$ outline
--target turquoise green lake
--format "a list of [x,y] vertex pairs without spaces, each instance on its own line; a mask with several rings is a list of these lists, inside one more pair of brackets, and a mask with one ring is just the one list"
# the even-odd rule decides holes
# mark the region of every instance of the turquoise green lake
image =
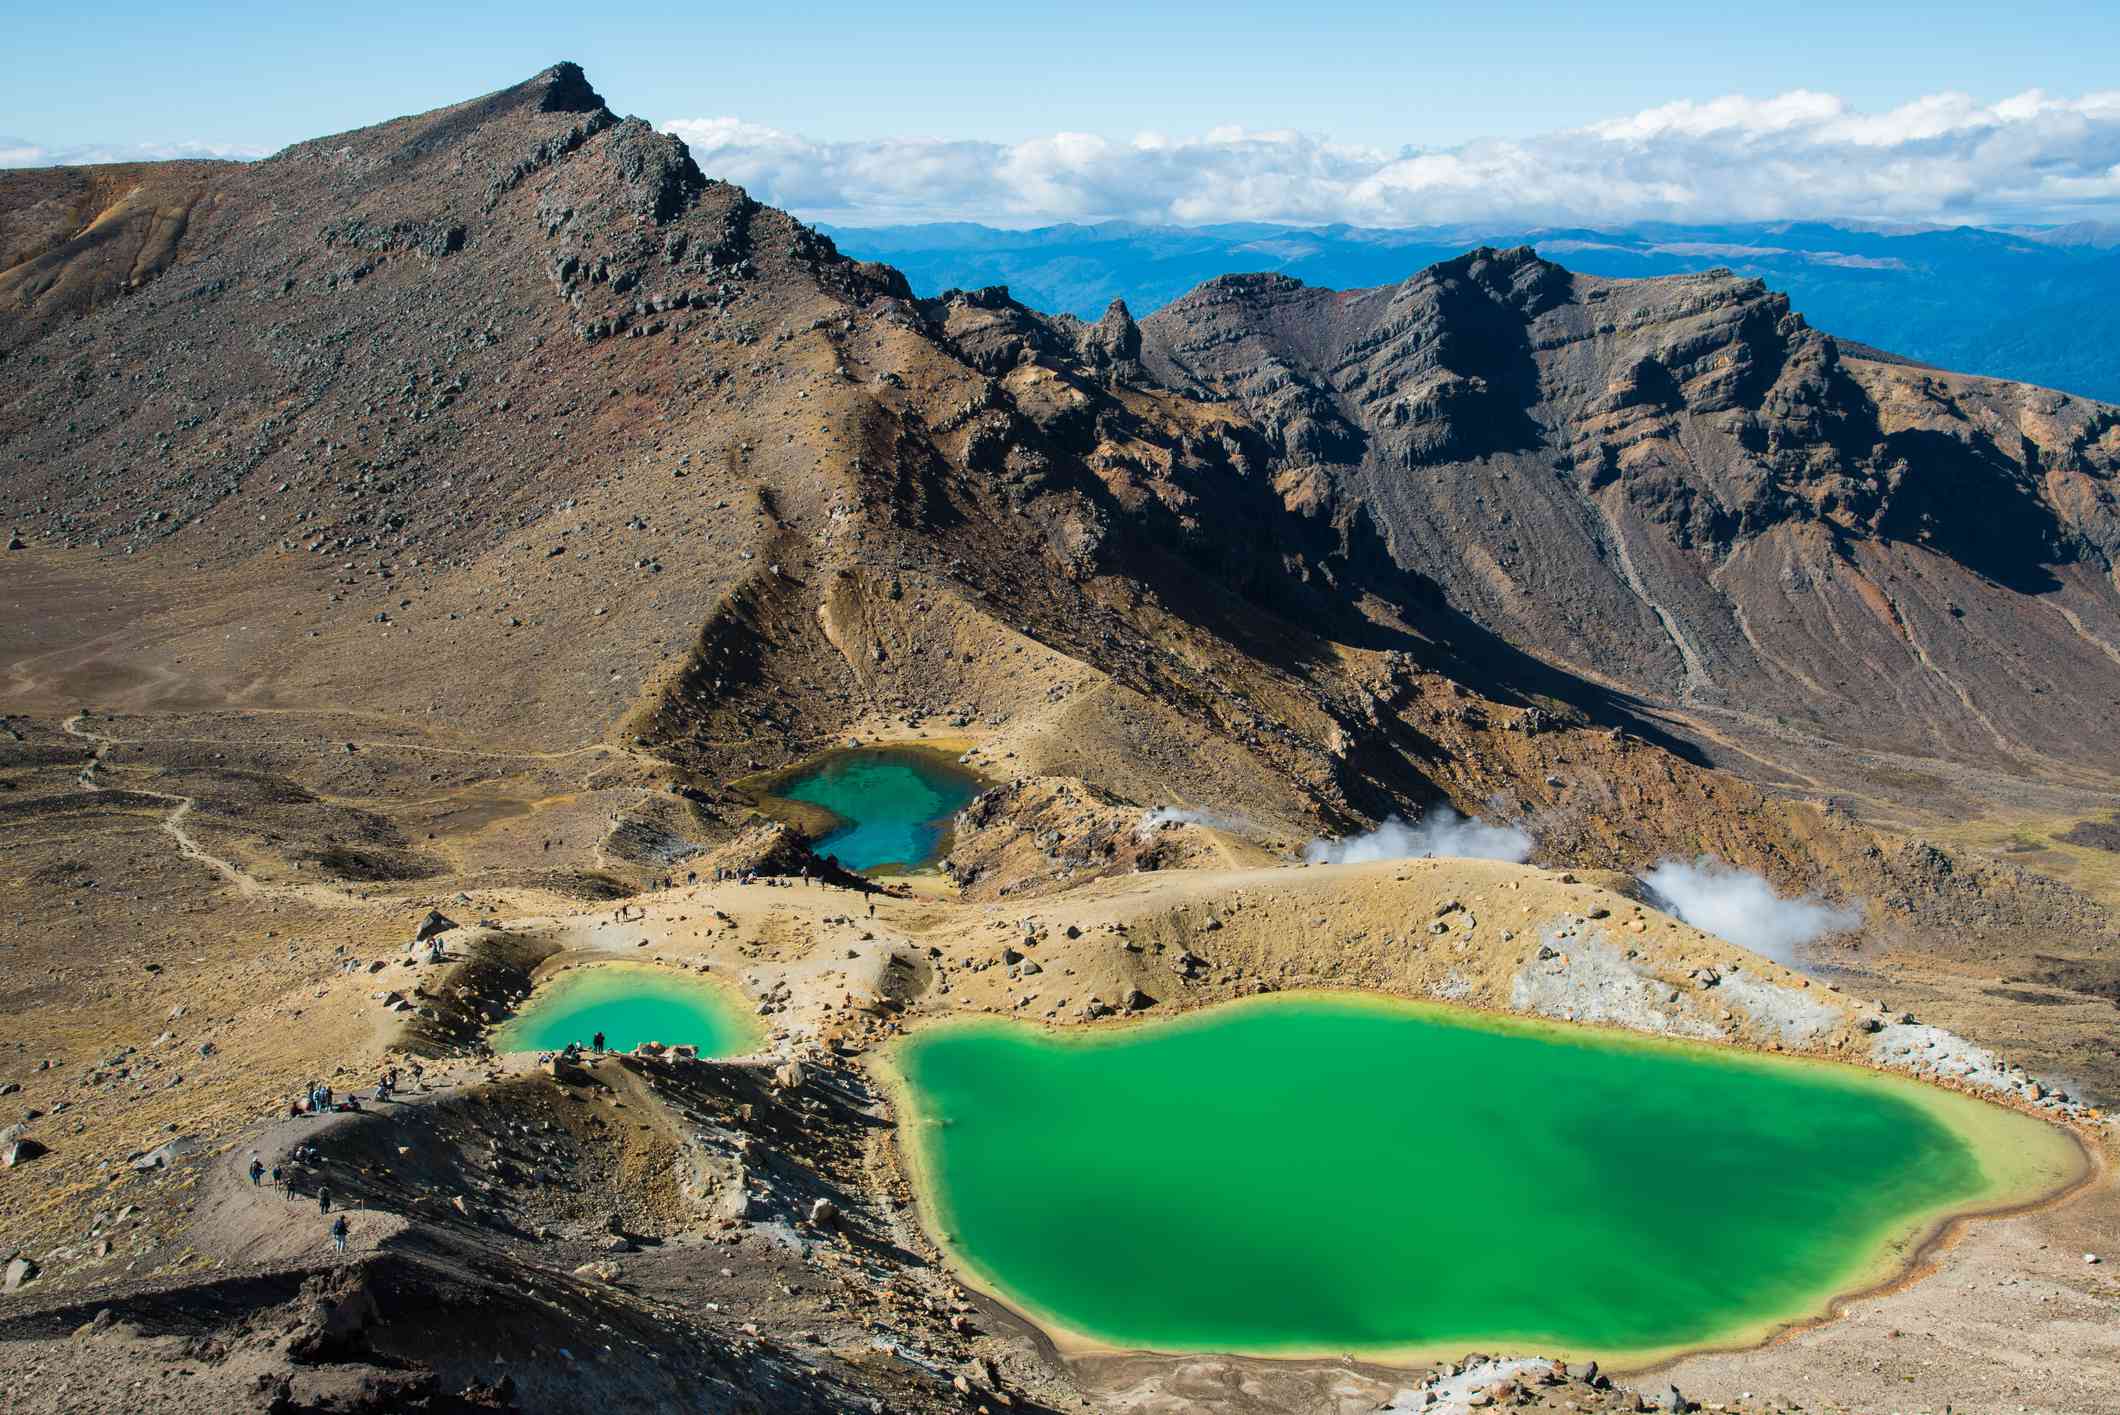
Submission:
[[556,1051],[575,1041],[587,1048],[598,1031],[604,1032],[608,1049],[629,1050],[646,1041],[697,1046],[702,1057],[740,1055],[758,1047],[764,1031],[734,994],[714,984],[641,964],[613,963],[579,967],[536,989],[522,1010],[498,1028],[492,1043],[496,1051]]
[[911,1117],[907,1150],[935,1233],[960,1268],[1068,1344],[1175,1351],[1439,1356],[1494,1343],[1601,1359],[1760,1337],[1894,1271],[1947,1213],[2025,1201],[2067,1185],[2084,1163],[2074,1140],[2037,1120],[1940,1090],[1857,1070],[1368,998],[1304,993],[1249,1001],[1158,1024],[1059,1031],[994,1019],[939,1024],[902,1041],[891,1055]]
[[813,841],[817,854],[835,856],[843,867],[857,872],[910,871],[932,864],[946,848],[953,816],[980,791],[980,780],[935,751],[861,747],[833,753],[776,788],[775,795],[823,809],[836,823]]

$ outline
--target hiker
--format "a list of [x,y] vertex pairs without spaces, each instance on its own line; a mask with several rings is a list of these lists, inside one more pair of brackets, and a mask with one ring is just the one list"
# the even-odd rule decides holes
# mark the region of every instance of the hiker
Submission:
[[283,1198],[292,1197],[292,1186],[283,1168],[279,1165],[274,1165],[270,1172],[270,1177],[275,1187],[281,1194]]
[[260,1187],[262,1178],[265,1172],[265,1167],[258,1155],[254,1152],[247,1170],[254,1188]]
[[806,864],[801,867],[799,872],[804,886],[808,886],[811,882],[809,872]]
[[875,917],[875,903],[873,899],[869,899],[867,911],[869,919]]
[[330,1234],[336,1251],[342,1253],[346,1251],[349,1229],[349,1225],[345,1216],[341,1214],[333,1223],[330,1230]]
[[320,1214],[328,1214],[330,1210],[331,1198],[328,1186],[320,1186],[317,1194]]
[[606,1038],[605,1033],[599,1030],[594,1034],[591,1042],[596,1053],[601,1054],[605,1049]]

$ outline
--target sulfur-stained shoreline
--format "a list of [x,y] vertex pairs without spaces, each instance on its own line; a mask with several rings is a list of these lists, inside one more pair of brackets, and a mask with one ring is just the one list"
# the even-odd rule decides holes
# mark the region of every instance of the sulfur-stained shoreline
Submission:
[[1836,1079],[1917,1105],[1979,1157],[1986,1181],[1977,1194],[1904,1213],[1868,1245],[1868,1257],[1854,1273],[1809,1295],[1797,1309],[1781,1308],[1697,1339],[1650,1346],[1591,1345],[1537,1330],[1482,1330],[1432,1342],[1385,1346],[1129,1345],[1101,1338],[1026,1300],[965,1248],[953,1225],[933,1142],[936,1131],[904,1064],[907,1051],[944,1029],[1032,1029],[1034,1024],[989,1015],[939,1019],[920,1025],[879,1054],[872,1062],[901,1120],[895,1152],[917,1198],[922,1232],[962,1279],[1016,1316],[1069,1358],[1214,1354],[1242,1360],[1301,1361],[1351,1357],[1382,1367],[1414,1368],[1453,1358],[1471,1347],[1533,1353],[1565,1361],[1597,1360],[1609,1369],[1642,1372],[1697,1353],[1747,1350],[1826,1320],[1854,1299],[1891,1290],[1919,1276],[1941,1247],[1976,1220],[2028,1211],[2063,1200],[2093,1180],[2103,1169],[2098,1152],[2073,1130],[2008,1106],[1872,1067],[1814,1057],[1790,1057],[1716,1043],[1652,1038],[1610,1027],[1589,1027],[1378,994],[1306,989],[1214,1004],[1164,1018],[1127,1018],[1085,1025],[1036,1027],[1042,1041],[1071,1047],[1107,1045],[1150,1029],[1163,1033],[1211,1024],[1233,1011],[1305,1000],[1442,1021],[1498,1033],[1593,1042],[1601,1047],[1694,1056],[1709,1063],[1766,1070],[1828,1068]]

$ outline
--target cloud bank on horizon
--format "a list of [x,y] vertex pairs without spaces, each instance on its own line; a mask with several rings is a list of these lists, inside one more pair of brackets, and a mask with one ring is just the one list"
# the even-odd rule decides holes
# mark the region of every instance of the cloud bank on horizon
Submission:
[[1741,96],[1672,103],[1536,138],[1479,140],[1445,150],[1388,152],[1292,131],[1220,128],[1190,139],[1145,133],[1128,142],[1066,131],[1015,143],[889,137],[858,141],[819,141],[734,118],[679,118],[661,125],[686,140],[703,169],[809,219],[856,225],[948,220],[1014,225],[1119,219],[1180,226],[1235,221],[1405,227],[1481,221],[1598,226],[1646,221],[1748,221],[1845,217],[1904,222],[2080,219],[2120,212],[2120,89],[2067,98],[2036,90],[1988,104],[1961,93],[1931,94],[1885,112],[1861,112],[1833,94],[1796,89],[1764,100]]
[[[1387,151],[1296,131],[1221,127],[1191,138],[1145,133],[1127,140],[1063,131],[1014,143],[888,136],[854,141],[821,141],[733,117],[669,119],[660,126],[684,138],[704,170],[807,218],[850,225],[956,220],[1015,226],[1117,219],[1180,226],[1236,221],[1381,227],[1475,224],[1614,226],[1648,221],[1725,222],[1852,218],[1891,222],[2063,221],[2120,217],[2120,88],[2066,98],[2035,89],[1994,103],[1951,91],[1925,96],[1883,112],[1863,112],[1835,94],[1796,89],[1771,97],[1676,101],[1588,125],[1520,139],[1480,139],[1447,149]],[[181,141],[64,146],[0,136],[0,168],[180,158],[255,158],[263,148]]]
[[15,137],[0,136],[0,169],[188,159],[219,159],[250,160],[266,155],[263,148],[184,141],[149,142],[136,144],[97,144],[55,148]]

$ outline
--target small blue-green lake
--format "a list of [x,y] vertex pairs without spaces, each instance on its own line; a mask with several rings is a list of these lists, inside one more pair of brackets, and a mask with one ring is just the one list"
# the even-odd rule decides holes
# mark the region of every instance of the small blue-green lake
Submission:
[[703,1057],[740,1055],[759,1047],[765,1033],[737,995],[713,983],[642,964],[608,963],[578,968],[536,989],[521,1011],[497,1029],[492,1043],[496,1051],[551,1051],[575,1042],[587,1048],[600,1031],[609,1050],[629,1050],[644,1042],[696,1046]]
[[949,755],[931,748],[853,748],[828,754],[770,787],[770,797],[812,808],[802,823],[810,831],[817,854],[835,857],[844,868],[862,873],[915,871],[933,864],[948,847],[952,819],[983,788],[979,777],[957,765]]

